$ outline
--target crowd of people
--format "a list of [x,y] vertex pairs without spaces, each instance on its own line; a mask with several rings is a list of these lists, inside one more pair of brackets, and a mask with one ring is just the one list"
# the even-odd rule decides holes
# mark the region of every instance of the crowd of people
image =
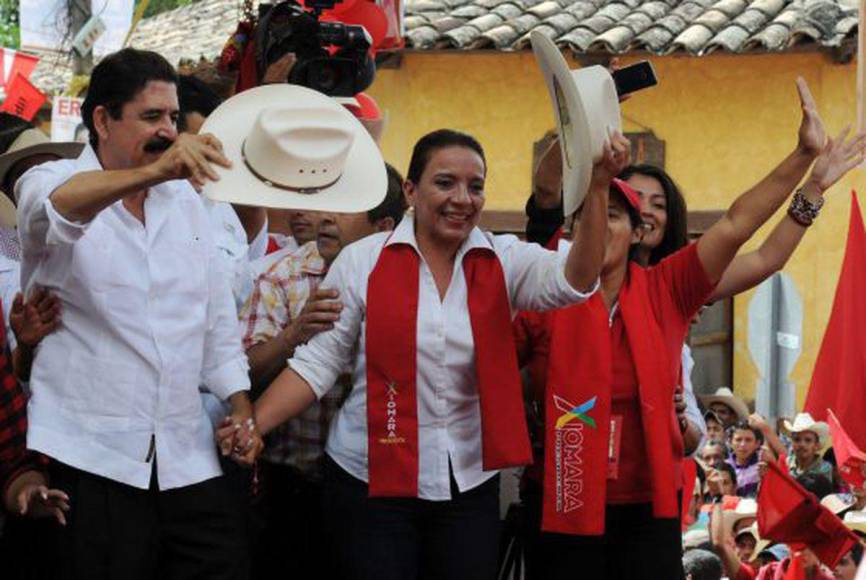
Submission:
[[[204,81],[178,73],[156,53],[127,49],[104,58],[93,71],[81,114],[90,137],[87,145],[50,143],[37,129],[10,115],[0,118],[0,213],[0,297],[4,319],[0,379],[0,484],[6,516],[0,543],[5,578],[264,578],[278,565],[306,577],[402,580],[495,578],[502,553],[499,470],[523,466],[521,535],[528,578],[640,579],[781,578],[794,562],[811,578],[852,578],[864,550],[858,543],[830,570],[806,547],[767,542],[758,534],[756,497],[769,464],[779,465],[856,530],[866,530],[866,490],[843,480],[833,460],[827,425],[803,413],[772,428],[727,387],[699,400],[692,390],[687,331],[703,306],[753,287],[783,267],[821,209],[824,193],[864,158],[866,135],[828,137],[807,85],[797,81],[803,118],[792,151],[693,244],[687,239],[685,198],[662,168],[631,164],[629,140],[614,131],[593,167],[588,193],[574,216],[563,216],[562,149],[554,136],[534,170],[526,241],[479,230],[488,167],[483,147],[473,136],[446,128],[427,134],[416,142],[405,177],[384,159],[363,125],[334,100],[285,84],[268,86],[265,105],[250,92],[214,123],[223,104]],[[262,190],[325,199],[337,189],[374,200],[361,212],[335,198],[315,209],[267,213],[261,206],[216,202],[201,193],[236,186],[237,171]],[[756,251],[737,252],[790,199],[789,210]],[[241,138],[230,145],[208,131],[228,122]]]

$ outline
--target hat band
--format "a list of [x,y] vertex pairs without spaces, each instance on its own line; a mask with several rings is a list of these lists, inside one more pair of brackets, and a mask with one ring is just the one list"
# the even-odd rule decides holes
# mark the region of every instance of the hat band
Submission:
[[300,194],[314,194],[324,190],[332,186],[338,182],[342,176],[342,172],[332,181],[321,186],[309,187],[297,187],[276,182],[260,174],[251,164],[247,158],[245,151],[246,140],[242,143],[241,154],[243,160],[247,168],[254,176],[265,184],[269,186]]

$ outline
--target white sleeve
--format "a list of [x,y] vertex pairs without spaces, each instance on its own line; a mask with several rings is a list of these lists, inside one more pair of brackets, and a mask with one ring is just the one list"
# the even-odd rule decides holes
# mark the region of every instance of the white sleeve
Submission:
[[359,267],[358,253],[350,245],[337,256],[319,287],[339,290],[339,299],[343,305],[339,318],[332,329],[316,335],[305,344],[297,348],[292,359],[288,361],[289,366],[307,382],[318,398],[322,397],[333,387],[338,377],[351,365],[361,330],[361,323],[364,313],[364,304],[361,293],[369,273]]
[[565,266],[570,248],[570,244],[560,244],[558,251],[550,251],[536,244],[523,242],[511,235],[494,237],[494,244],[504,269],[513,307],[519,310],[527,310],[542,311],[560,308],[585,301],[598,289],[598,279],[590,291],[584,293],[572,288],[565,276]]
[[[229,282],[230,276],[226,263],[211,238],[211,232],[204,226],[205,234],[208,239],[206,246],[208,250],[208,291],[207,324],[202,372],[202,381],[209,391],[224,401],[236,392],[250,389],[247,359],[242,347],[241,335],[238,331],[237,310]],[[209,224],[207,218],[203,215],[202,223]]]
[[41,254],[44,248],[51,245],[75,243],[84,233],[91,222],[78,223],[67,220],[54,208],[50,195],[73,176],[73,166],[71,161],[57,161],[36,166],[24,174],[16,183],[15,194],[18,200],[17,213],[18,229],[24,255]]
[[685,414],[687,419],[697,427],[701,434],[701,439],[698,445],[690,456],[694,456],[703,446],[706,439],[706,424],[697,402],[690,377],[694,367],[694,363],[689,346],[684,344],[682,351],[682,373],[683,389],[686,406]]

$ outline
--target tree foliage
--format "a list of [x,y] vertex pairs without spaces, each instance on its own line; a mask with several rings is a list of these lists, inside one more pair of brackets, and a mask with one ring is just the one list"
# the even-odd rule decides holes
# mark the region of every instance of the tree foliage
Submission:
[[7,48],[18,48],[20,43],[19,8],[19,0],[0,0],[0,46]]

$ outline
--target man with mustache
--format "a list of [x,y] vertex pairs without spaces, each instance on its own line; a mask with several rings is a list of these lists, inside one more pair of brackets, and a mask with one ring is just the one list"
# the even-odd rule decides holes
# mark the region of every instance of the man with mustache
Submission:
[[199,394],[200,384],[231,405],[231,420],[239,430],[234,455],[241,461],[262,447],[251,414],[246,360],[237,334],[236,311],[226,270],[214,242],[212,228],[198,193],[206,181],[218,179],[212,165],[230,166],[215,136],[177,134],[177,74],[164,58],[152,52],[126,49],[104,58],[94,70],[81,113],[91,141],[77,159],[45,163],[25,174],[18,183],[23,288],[38,285],[56,292],[64,312],[63,326],[42,341],[31,373],[27,446],[52,458],[52,485],[68,495],[70,506],[59,547],[66,577],[87,579],[175,577],[238,578],[244,560],[240,514],[221,474],[211,427]]

